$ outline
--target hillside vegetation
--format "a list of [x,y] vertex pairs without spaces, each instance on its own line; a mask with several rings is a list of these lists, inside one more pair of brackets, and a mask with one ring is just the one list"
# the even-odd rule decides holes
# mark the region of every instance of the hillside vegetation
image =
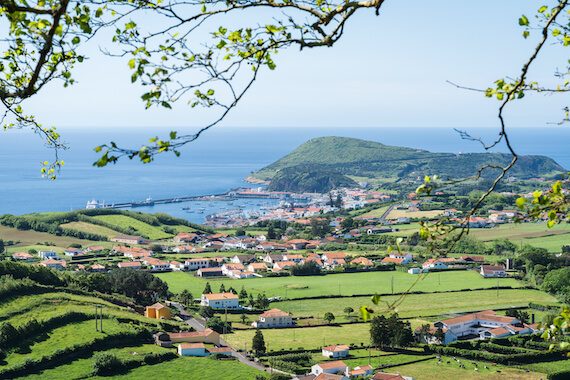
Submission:
[[[254,174],[254,178],[262,180],[276,180],[269,186],[274,190],[285,190],[284,186],[297,182],[299,188],[306,187],[303,181],[294,181],[295,178],[309,177],[308,173],[315,168],[311,165],[322,165],[336,175],[354,176],[373,179],[378,178],[395,177],[401,180],[407,178],[414,179],[420,176],[437,174],[441,177],[459,178],[473,175],[481,167],[488,165],[506,166],[511,159],[508,154],[496,153],[471,153],[467,154],[437,153],[403,147],[390,146],[375,142],[343,137],[321,137],[306,142],[284,157]],[[551,158],[541,156],[520,156],[518,161],[508,174],[520,178],[551,177],[566,171]],[[496,168],[483,171],[483,177],[489,178],[496,174]],[[327,180],[320,180],[321,183],[328,184]],[[312,190],[327,191],[322,188]]]

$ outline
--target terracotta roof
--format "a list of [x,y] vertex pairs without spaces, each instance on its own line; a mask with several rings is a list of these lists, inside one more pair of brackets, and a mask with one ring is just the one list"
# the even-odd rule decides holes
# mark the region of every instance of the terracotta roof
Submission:
[[401,259],[389,257],[385,257],[382,261],[382,263],[388,263],[393,262],[397,264],[401,264],[404,260],[405,259]]
[[260,314],[260,317],[265,317],[263,318],[270,317],[279,317],[288,316],[292,315],[288,313],[275,308],[270,310],[263,312],[265,313]]
[[323,351],[324,350],[332,352],[336,352],[349,350],[349,346],[345,345],[332,345],[334,346],[329,346],[323,347]]
[[203,331],[186,332],[176,333],[170,333],[169,335],[171,339],[186,338],[202,337],[206,337],[213,333],[217,334],[212,330],[208,328]]
[[183,343],[179,345],[181,349],[190,349],[201,348],[205,348],[204,343]]
[[347,366],[343,361],[339,360],[338,361],[326,362],[317,364],[323,369],[329,369],[341,367],[347,367]]
[[344,376],[340,375],[325,373],[321,373],[314,379],[317,380],[339,380],[343,379]]
[[206,348],[206,351],[212,353],[218,353],[231,352],[231,348],[229,347],[214,347],[210,348]]
[[393,374],[387,373],[378,372],[371,378],[374,380],[405,380],[401,375],[397,374]]
[[160,303],[156,303],[152,305],[147,307],[148,308],[153,308],[158,310],[160,309],[167,308],[167,306],[163,305]]
[[326,252],[321,256],[326,256],[328,260],[333,258],[336,259],[342,259],[346,258],[346,254],[343,252]]
[[239,299],[238,295],[234,294],[230,292],[226,292],[222,293],[216,293],[202,294],[209,300],[215,300],[234,299]]
[[513,317],[499,316],[492,310],[488,310],[479,312],[453,318],[440,321],[442,323],[448,326],[459,323],[465,322],[471,320],[481,319],[486,320],[507,323],[512,323],[516,318]]
[[122,262],[117,265],[121,268],[130,268],[135,267],[139,268],[142,266],[140,262],[136,261],[131,261],[133,262]]
[[499,335],[506,334],[504,333],[512,334],[512,332],[506,328],[504,327],[501,327],[493,329],[487,331],[490,333],[491,333],[496,336]]

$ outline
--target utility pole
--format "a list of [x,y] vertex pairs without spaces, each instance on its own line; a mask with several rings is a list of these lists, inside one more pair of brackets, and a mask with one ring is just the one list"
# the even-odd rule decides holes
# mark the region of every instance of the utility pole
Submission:
[[497,298],[499,298],[499,278],[497,278]]
[[394,292],[394,276],[392,276],[391,279],[391,293],[393,296]]
[[[95,323],[96,331],[100,331],[102,334],[103,332],[103,317],[102,308],[105,306],[101,304],[94,304],[95,308]],[[100,330],[99,329],[98,323],[98,319],[100,319]],[[99,313],[99,308],[100,310],[100,316]]]

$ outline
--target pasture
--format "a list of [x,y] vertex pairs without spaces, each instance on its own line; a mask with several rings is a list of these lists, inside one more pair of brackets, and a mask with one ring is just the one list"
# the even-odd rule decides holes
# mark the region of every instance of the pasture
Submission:
[[[15,241],[19,241],[19,243],[15,245],[6,247],[7,253],[13,253],[24,250],[25,251],[32,248],[37,250],[44,249],[54,249],[61,252],[72,244],[79,244],[83,246],[94,245],[101,245],[102,242],[88,240],[84,240],[65,236],[57,236],[42,232],[38,232],[30,230],[20,230],[13,228],[0,225],[0,238],[5,241],[10,240]],[[47,246],[42,243],[47,242],[54,243],[56,246]]]
[[[222,282],[227,290],[231,286],[239,292],[243,285],[248,292],[252,292],[256,295],[265,292],[268,298],[278,296],[291,299],[295,298],[331,295],[350,295],[384,293],[391,293],[393,284],[395,293],[405,292],[417,280],[419,276],[397,271],[387,272],[368,272],[331,274],[320,276],[297,276],[254,278],[236,280],[228,278],[204,279],[196,277],[189,273],[179,272],[159,273],[155,275],[167,282],[171,291],[178,294],[186,288],[198,299],[208,281],[213,291],[217,292]],[[448,272],[430,273],[421,277],[411,291],[429,292],[453,290],[485,288],[492,288],[497,286],[497,281],[483,278],[474,271],[452,271]],[[510,278],[500,279],[500,286],[521,287],[520,283]]]
[[148,236],[152,240],[165,239],[173,237],[173,235],[168,233],[164,232],[160,226],[153,226],[133,218],[129,217],[125,215],[99,215],[94,217],[95,218],[114,225],[119,226],[129,226],[135,229],[139,235]]
[[85,232],[97,234],[104,236],[108,238],[112,238],[121,233],[106,227],[84,222],[71,222],[69,223],[61,224],[60,227],[64,228],[68,228],[78,230]]

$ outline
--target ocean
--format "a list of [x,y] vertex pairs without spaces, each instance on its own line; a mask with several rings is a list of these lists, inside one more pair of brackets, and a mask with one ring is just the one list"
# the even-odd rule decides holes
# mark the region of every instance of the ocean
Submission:
[[[59,130],[70,148],[59,155],[66,163],[55,181],[40,178],[41,161],[53,161],[53,152],[43,146],[41,138],[26,130],[0,132],[0,214],[8,213],[18,215],[36,212],[65,211],[85,208],[87,201],[94,199],[108,204],[144,200],[150,197],[157,199],[224,193],[231,188],[256,186],[242,182],[249,174],[275,161],[310,139],[325,136],[344,136],[376,141],[384,144],[409,147],[437,152],[485,152],[479,143],[465,140],[452,128],[375,128],[367,127],[325,128],[299,127],[245,128],[217,127],[205,133],[196,141],[182,148],[180,158],[170,154],[158,157],[149,165],[124,158],[103,168],[92,167],[98,156],[92,151],[95,146],[111,141],[135,148],[157,134],[167,135],[171,129],[161,127],[156,129],[142,128],[68,128]],[[511,141],[518,154],[533,154],[551,157],[565,168],[570,168],[570,156],[567,145],[570,140],[570,128],[552,127],[511,129],[510,133]],[[164,212],[198,223],[204,222],[204,215],[223,210],[227,205],[220,202],[215,204],[191,205],[180,203],[134,208],[143,212]],[[473,128],[467,131],[490,142],[496,135],[496,128]],[[186,206],[193,209],[205,208],[204,214],[188,213],[181,208]],[[504,153],[507,149],[500,144],[491,151]],[[245,207],[255,208],[260,205],[253,201]]]

